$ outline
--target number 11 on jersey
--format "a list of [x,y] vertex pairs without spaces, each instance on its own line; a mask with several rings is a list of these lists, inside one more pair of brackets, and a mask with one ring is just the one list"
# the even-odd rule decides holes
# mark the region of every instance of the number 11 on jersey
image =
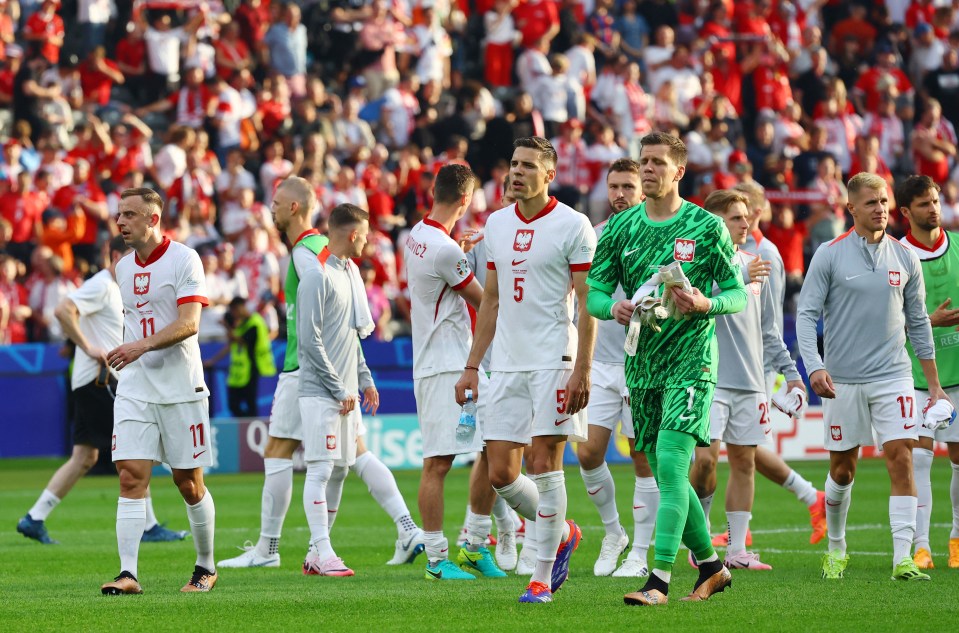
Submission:
[[142,328],[143,338],[145,338],[154,334],[155,334],[155,323],[154,318],[151,317],[147,318],[141,318],[140,323]]

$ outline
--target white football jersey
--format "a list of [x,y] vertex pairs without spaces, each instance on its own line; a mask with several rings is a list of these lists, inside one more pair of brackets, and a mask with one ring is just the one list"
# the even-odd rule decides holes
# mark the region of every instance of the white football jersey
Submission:
[[[609,364],[625,365],[625,355],[626,327],[618,323],[614,320],[599,320],[597,324],[597,332],[593,359],[597,361]],[[614,301],[628,299],[621,286],[617,284],[616,290],[611,296]],[[604,221],[594,228],[598,240],[608,221]]]
[[466,302],[456,291],[466,287],[474,279],[474,274],[461,248],[450,236],[443,225],[427,218],[414,226],[406,240],[407,283],[410,297],[413,347],[413,378],[423,378],[443,372],[461,371],[466,362],[472,341],[471,322]]
[[[124,341],[129,342],[143,339],[160,331],[178,319],[178,306],[190,302],[199,302],[204,306],[208,305],[204,271],[198,255],[193,249],[165,237],[146,262],[141,262],[134,251],[119,261],[116,268],[116,274],[124,309]],[[137,400],[159,404],[183,403],[207,398],[210,392],[205,384],[198,340],[198,336],[194,335],[168,348],[148,352],[120,371],[118,394]]]
[[[119,346],[123,339],[123,307],[118,286],[109,270],[102,270],[82,284],[79,288],[68,295],[69,299],[74,303],[79,313],[79,328],[91,345],[108,352]],[[94,381],[100,370],[99,360],[92,358],[77,346],[74,357],[74,365],[71,380],[71,388],[75,390]]]
[[485,230],[489,269],[497,272],[499,304],[491,365],[492,371],[531,371],[545,369],[567,369],[573,366],[578,336],[572,321],[573,307],[571,272],[587,271],[591,264],[597,242],[595,233],[587,217],[551,197],[545,208],[531,219],[526,219],[515,205],[495,212],[488,218]]

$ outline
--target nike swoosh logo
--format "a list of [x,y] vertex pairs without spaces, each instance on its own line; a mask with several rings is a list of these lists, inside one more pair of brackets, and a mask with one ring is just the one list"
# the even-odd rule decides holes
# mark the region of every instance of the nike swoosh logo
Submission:
[[558,427],[570,419],[568,416],[567,418],[557,421],[554,422],[554,425]]
[[149,303],[149,301],[146,301],[142,303],[138,302],[136,303],[136,307],[137,309],[141,308]]
[[316,505],[320,505],[325,504],[325,501],[314,501],[313,504]]
[[589,490],[587,490],[587,491],[590,496],[593,496],[599,492],[603,489],[603,486],[601,486],[601,487],[591,491]]
[[695,416],[691,414],[684,414],[679,416],[680,421],[691,421],[695,419]]
[[841,501],[840,503],[831,503],[827,498],[826,503],[826,505],[832,507],[837,507],[841,505]]
[[558,513],[554,513],[551,515],[544,515],[540,512],[538,512],[538,514],[539,518],[543,518],[545,519],[552,518],[558,515],[556,514]]
[[852,276],[846,276],[845,279],[847,281],[855,279],[865,275],[867,273],[865,273],[861,274]]
[[435,572],[431,570],[427,566],[426,572],[431,576],[436,579],[441,579],[442,577],[442,573],[441,571],[437,572]]
[[528,260],[524,259],[522,260],[512,260],[512,264],[513,266],[517,266],[527,261]]
[[904,423],[904,430],[909,430],[915,427],[916,426],[915,424],[911,425],[905,425]]
[[520,508],[521,504],[517,504],[517,506],[509,506],[515,511],[516,511]]
[[415,538],[415,535],[412,535],[408,540],[402,547],[404,551],[408,551],[410,546]]
[[445,549],[440,550],[440,553],[444,553],[448,551],[448,548],[443,548]]
[[204,450],[197,453],[194,453],[193,458],[193,459],[197,459],[198,457],[206,452],[206,450]]
[[623,253],[623,257],[627,257],[632,254],[640,250],[640,248],[637,248],[630,250]]
[[636,509],[642,509],[646,507],[645,505],[641,505],[637,506],[634,505],[633,507],[634,511]]

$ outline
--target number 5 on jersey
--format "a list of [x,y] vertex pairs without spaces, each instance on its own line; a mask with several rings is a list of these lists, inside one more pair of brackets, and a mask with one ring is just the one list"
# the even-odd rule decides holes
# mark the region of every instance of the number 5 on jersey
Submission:
[[514,277],[514,301],[518,303],[523,301],[524,293],[523,283],[525,282],[525,278],[521,277]]

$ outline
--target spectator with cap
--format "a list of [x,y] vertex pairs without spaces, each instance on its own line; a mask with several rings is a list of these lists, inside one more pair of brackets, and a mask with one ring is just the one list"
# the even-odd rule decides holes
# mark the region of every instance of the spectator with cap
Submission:
[[922,86],[927,73],[934,71],[941,67],[947,47],[945,43],[935,35],[933,28],[930,24],[923,22],[916,26],[913,33],[912,48],[908,65],[909,77],[913,86]]
[[301,22],[301,8],[292,2],[287,2],[282,8],[265,34],[261,51],[263,63],[287,79],[293,95],[299,97],[305,95],[307,51],[308,40],[306,27]]

